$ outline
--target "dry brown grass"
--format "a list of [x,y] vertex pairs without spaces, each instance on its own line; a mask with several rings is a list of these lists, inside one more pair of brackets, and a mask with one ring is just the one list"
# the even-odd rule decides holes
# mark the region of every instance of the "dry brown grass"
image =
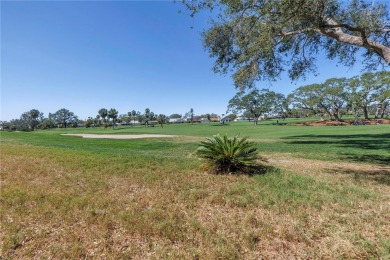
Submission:
[[6,259],[47,258],[132,258],[136,259],[155,258],[233,259],[240,258],[251,259],[334,258],[359,259],[388,257],[390,248],[390,185],[373,178],[358,177],[353,171],[377,170],[386,175],[390,168],[371,165],[358,165],[350,163],[332,163],[293,158],[285,154],[269,157],[270,164],[282,168],[281,172],[255,176],[213,175],[168,161],[158,164],[147,158],[136,159],[117,157],[108,157],[85,152],[78,152],[24,145],[1,144],[1,255]]

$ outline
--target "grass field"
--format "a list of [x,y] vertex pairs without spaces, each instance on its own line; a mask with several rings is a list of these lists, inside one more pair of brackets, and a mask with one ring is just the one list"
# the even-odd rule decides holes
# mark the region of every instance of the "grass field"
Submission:
[[[182,124],[159,127],[118,127],[114,130],[99,128],[59,129],[27,133],[17,132],[1,132],[1,255],[4,259],[47,258],[135,258],[244,259],[273,258],[280,259],[303,258],[389,259],[390,252],[390,125],[317,127],[274,125],[272,120],[254,127],[251,123],[211,124]],[[203,170],[201,161],[194,154],[200,140],[218,133],[245,136],[255,141],[260,155],[267,159],[268,173],[251,175],[212,175]],[[123,140],[105,139],[89,139],[59,135],[63,133],[128,134],[172,134],[180,137]]]

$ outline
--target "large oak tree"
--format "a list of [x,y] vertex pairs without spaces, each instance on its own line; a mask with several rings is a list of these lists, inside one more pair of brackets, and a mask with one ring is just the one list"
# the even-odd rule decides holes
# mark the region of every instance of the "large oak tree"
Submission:
[[348,66],[352,66],[357,59],[358,53],[363,55],[362,62],[369,68],[385,67],[390,65],[390,26],[387,6],[374,1],[353,0],[349,1],[324,0],[200,0],[183,0],[189,10],[194,14],[203,9],[210,9],[217,15],[214,19],[210,28],[204,32],[203,37],[205,47],[216,60],[214,71],[225,73],[232,70],[236,86],[242,89],[253,85],[257,80],[276,79],[287,67],[289,75],[292,80],[302,77],[317,70],[316,59],[320,51],[324,50],[328,58],[335,59]]
[[244,113],[250,114],[251,118],[253,118],[255,126],[257,125],[259,117],[267,113],[277,112],[276,111],[280,112],[280,108],[285,104],[284,97],[282,94],[273,92],[266,89],[260,89],[255,88],[247,92],[239,92],[229,101],[228,108],[228,112],[230,111],[234,113]]

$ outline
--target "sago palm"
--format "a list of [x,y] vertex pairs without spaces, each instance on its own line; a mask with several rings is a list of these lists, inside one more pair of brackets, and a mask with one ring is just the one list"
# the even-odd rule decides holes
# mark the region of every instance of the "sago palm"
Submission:
[[219,134],[205,140],[201,142],[200,146],[195,153],[200,157],[206,159],[214,168],[217,172],[221,172],[225,173],[230,172],[236,172],[244,169],[250,166],[252,166],[257,158],[256,153],[256,148],[254,148],[254,143],[247,141],[247,138],[239,138],[236,136],[230,140],[227,136],[220,136]]

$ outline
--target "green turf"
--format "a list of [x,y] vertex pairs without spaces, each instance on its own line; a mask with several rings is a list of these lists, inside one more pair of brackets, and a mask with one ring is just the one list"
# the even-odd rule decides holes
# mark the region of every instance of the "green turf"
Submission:
[[[1,132],[1,141],[24,143],[41,146],[57,147],[65,149],[88,151],[106,154],[113,154],[129,156],[138,156],[147,155],[159,157],[185,157],[191,155],[197,147],[198,142],[189,137],[207,137],[217,134],[221,134],[246,136],[257,143],[258,152],[267,154],[280,153],[288,153],[295,157],[324,160],[359,162],[386,165],[390,163],[390,125],[344,126],[299,126],[289,125],[293,120],[279,121],[288,125],[274,125],[275,121],[270,120],[255,126],[251,123],[247,122],[231,123],[223,125],[218,123],[194,124],[170,124],[163,127],[120,126],[115,129],[91,128],[74,128],[47,130],[25,133],[21,132],[13,133]],[[170,138],[156,139],[116,140],[110,139],[85,139],[80,137],[62,136],[61,133],[125,134],[166,134],[182,136],[179,141]]]
[[[281,258],[291,259],[290,248],[298,247],[297,258],[374,259],[387,259],[390,251],[387,228],[389,176],[380,169],[389,164],[390,125],[318,127],[288,125],[297,120],[287,120],[286,125],[274,125],[275,121],[262,122],[257,127],[247,122],[221,124],[174,124],[161,127],[139,127],[121,126],[116,129],[88,128],[43,130],[32,132],[0,132],[2,186],[0,201],[0,212],[4,231],[2,249],[6,259],[27,259],[36,257],[36,252],[47,258],[113,258],[118,259],[154,257],[172,259],[215,259],[260,258],[259,253],[272,257],[281,254]],[[202,162],[194,153],[201,140],[216,133],[247,136],[255,142],[259,152],[267,157],[286,155],[287,160],[294,157],[327,161],[341,161],[363,163],[362,171],[346,167],[343,171],[330,169],[328,162],[291,159],[303,163],[291,168],[274,161],[266,174],[244,175],[224,175],[208,174],[201,166]],[[170,134],[180,136],[176,138],[156,138],[123,140],[113,139],[85,139],[80,137],[60,135],[64,133],[126,134]],[[377,168],[371,174],[364,171],[369,167]],[[317,163],[328,165],[316,170]],[[305,162],[314,163],[307,170]],[[139,245],[136,239],[142,239]]]

